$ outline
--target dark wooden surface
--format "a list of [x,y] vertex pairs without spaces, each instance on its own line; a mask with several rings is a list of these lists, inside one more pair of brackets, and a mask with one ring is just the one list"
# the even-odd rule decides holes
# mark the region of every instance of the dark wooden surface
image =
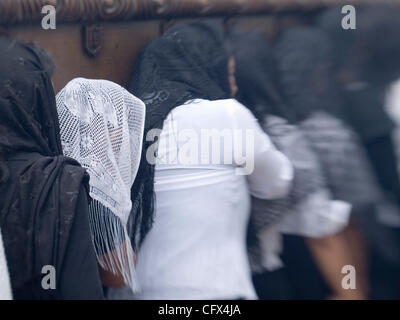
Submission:
[[335,5],[375,3],[399,3],[399,0],[283,0],[0,0],[0,24],[33,24],[38,22],[42,19],[41,8],[48,3],[56,7],[58,22],[65,23],[105,21],[124,21],[190,17],[198,17],[226,15],[235,15],[264,14],[291,11],[309,11]]
[[[27,42],[33,41],[50,53],[56,64],[56,71],[53,81],[57,91],[61,89],[67,82],[76,77],[97,78],[111,80],[124,86],[128,84],[137,56],[145,44],[161,34],[166,21],[162,20],[109,23],[102,23],[102,50],[94,57],[88,55],[83,48],[82,25],[76,24],[58,25],[56,30],[44,30],[37,26],[15,26],[8,29],[9,34],[15,38]],[[286,25],[302,23],[303,19],[297,18],[278,19],[268,16],[258,16],[256,17],[238,17],[233,19],[233,23],[247,29],[257,29],[272,37],[278,33],[280,29]],[[171,23],[182,23],[193,19],[180,19]]]
[[[165,27],[171,24],[207,17],[217,16],[217,19],[229,18],[229,23],[236,23],[248,29],[259,29],[272,37],[287,26],[306,22],[308,13],[331,5],[348,3],[348,0],[0,0],[0,25],[3,25],[10,35],[20,40],[36,43],[51,53],[56,65],[56,73],[53,81],[58,92],[67,82],[76,77],[97,78],[107,79],[126,86],[132,73],[135,61],[144,44],[160,35]],[[101,48],[94,56],[86,53],[82,28],[93,23],[98,24],[102,30]],[[41,7],[46,4],[57,5],[57,23],[56,30],[42,30],[41,25]],[[371,2],[367,0],[351,0],[352,3]],[[400,3],[399,0],[389,2]],[[379,0],[380,3],[388,1]]]

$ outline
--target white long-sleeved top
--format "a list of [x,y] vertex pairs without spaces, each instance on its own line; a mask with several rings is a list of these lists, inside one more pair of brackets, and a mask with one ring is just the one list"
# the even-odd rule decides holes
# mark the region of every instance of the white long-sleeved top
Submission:
[[[160,138],[155,175],[156,208],[154,225],[144,241],[138,256],[137,272],[142,291],[138,298],[145,299],[232,299],[239,298],[252,299],[256,296],[251,280],[251,275],[246,248],[246,233],[250,210],[250,194],[260,198],[271,199],[284,196],[289,192],[293,176],[293,168],[288,159],[274,147],[269,138],[262,130],[254,116],[242,105],[234,99],[213,101],[195,100],[172,110],[165,121]],[[210,131],[216,142],[219,134],[224,133],[224,138],[220,144],[207,144]]]
[[4,250],[2,237],[0,231],[0,300],[11,300],[12,296],[10,282],[6,259]]

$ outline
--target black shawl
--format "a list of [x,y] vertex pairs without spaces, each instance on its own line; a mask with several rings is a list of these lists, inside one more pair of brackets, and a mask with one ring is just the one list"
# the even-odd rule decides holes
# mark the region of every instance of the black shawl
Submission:
[[55,97],[49,73],[45,66],[46,54],[37,47],[24,44],[6,37],[0,37],[0,147],[2,180],[0,187],[0,222],[14,296],[17,299],[42,299],[61,298],[59,290],[43,290],[41,283],[43,275],[42,268],[47,264],[55,267],[58,285],[66,263],[65,258],[70,238],[70,233],[78,210],[77,205],[82,185],[87,183],[87,177],[84,170],[74,160],[62,156]]

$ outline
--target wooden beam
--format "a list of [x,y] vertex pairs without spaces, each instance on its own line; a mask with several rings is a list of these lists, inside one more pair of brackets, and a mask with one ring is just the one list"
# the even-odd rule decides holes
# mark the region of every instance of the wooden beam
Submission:
[[[95,22],[148,20],[165,18],[227,16],[282,13],[287,12],[304,12],[326,8],[330,6],[352,4],[356,5],[371,4],[376,4],[377,0],[258,0],[0,0],[0,25],[32,24],[39,23],[43,17],[41,10],[44,5],[52,5],[56,7],[57,13],[57,23],[76,23],[81,22],[90,23]],[[379,0],[379,3],[400,4],[400,0]]]

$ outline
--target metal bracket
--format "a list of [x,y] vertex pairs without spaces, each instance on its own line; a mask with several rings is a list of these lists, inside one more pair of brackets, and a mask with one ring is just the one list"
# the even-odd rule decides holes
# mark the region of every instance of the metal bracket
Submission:
[[102,37],[103,32],[102,27],[98,24],[94,24],[92,25],[87,25],[83,26],[82,34],[83,40],[83,48],[86,53],[87,54],[91,57],[93,58],[97,56],[100,52],[102,48],[103,42],[103,35]]

